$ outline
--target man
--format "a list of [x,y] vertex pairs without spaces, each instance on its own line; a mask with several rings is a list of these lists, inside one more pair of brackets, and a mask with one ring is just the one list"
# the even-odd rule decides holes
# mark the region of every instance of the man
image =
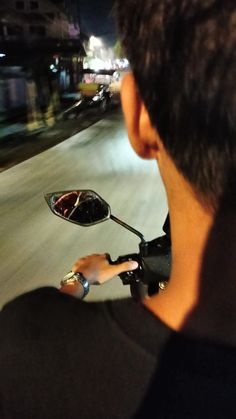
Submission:
[[[130,299],[100,303],[87,303],[51,288],[45,288],[20,297],[6,306],[0,315],[0,418],[28,419],[47,418],[167,418],[236,418],[236,280],[235,276],[236,210],[236,96],[235,87],[236,65],[236,6],[234,0],[127,0],[118,2],[117,11],[121,37],[133,70],[124,80],[122,90],[122,102],[128,133],[132,146],[141,157],[156,159],[166,188],[170,213],[173,265],[169,284],[164,292],[138,303]],[[133,265],[110,266],[104,256],[92,256],[76,262],[72,270],[84,275],[70,285],[70,279],[63,284],[64,291],[83,293],[85,282],[103,282],[123,269],[132,269]]]

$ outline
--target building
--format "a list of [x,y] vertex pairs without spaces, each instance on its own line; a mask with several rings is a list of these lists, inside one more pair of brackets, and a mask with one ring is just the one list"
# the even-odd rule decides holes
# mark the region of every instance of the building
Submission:
[[69,38],[68,27],[68,20],[65,14],[51,2],[47,0],[1,0],[0,11],[1,20],[0,35],[1,39],[12,41],[10,40],[26,39],[30,40],[44,38],[64,39]]
[[41,87],[48,83],[48,96],[50,96],[51,85],[57,81],[61,90],[73,89],[80,79],[80,71],[82,70],[85,53],[80,36],[80,29],[77,22],[73,22],[63,8],[61,1],[57,4],[49,0],[1,0],[0,11],[0,111],[12,110],[18,107],[24,107],[27,96],[27,79],[33,79],[38,87],[40,97],[39,102],[47,102],[47,98],[42,98]]

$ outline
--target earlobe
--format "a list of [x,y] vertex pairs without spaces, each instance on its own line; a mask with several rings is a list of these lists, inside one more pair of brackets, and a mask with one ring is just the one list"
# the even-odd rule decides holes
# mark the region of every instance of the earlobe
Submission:
[[145,148],[146,156],[145,154],[144,158],[153,159],[158,159],[158,155],[160,148],[160,139],[158,134],[154,127],[152,126],[149,115],[146,108],[144,104],[142,102],[141,112],[140,110],[139,130],[139,134],[140,140]]
[[122,82],[121,97],[123,110],[128,134],[131,144],[135,151],[140,157],[148,159],[158,159],[158,149],[159,151],[158,142],[159,136],[155,129],[153,128],[146,108],[140,96],[132,73],[128,73],[124,78]]

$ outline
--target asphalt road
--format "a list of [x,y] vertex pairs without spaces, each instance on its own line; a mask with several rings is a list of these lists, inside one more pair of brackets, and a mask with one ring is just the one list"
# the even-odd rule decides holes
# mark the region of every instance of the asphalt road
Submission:
[[[75,134],[89,127],[101,119],[103,115],[99,109],[95,108],[82,111],[78,113],[74,113],[75,118],[56,120],[54,125],[51,127],[44,127],[37,131],[29,132],[26,124],[20,124],[20,131],[17,131],[13,134],[11,134],[11,126],[8,127],[9,135],[2,137],[0,135],[0,172],[8,169],[42,152],[65,140]],[[119,109],[119,104],[109,108],[111,109],[106,113],[111,114]],[[71,112],[71,118],[73,116]]]
[[[22,292],[46,285],[58,286],[60,280],[70,269],[77,257],[96,252],[109,252],[114,260],[119,255],[138,251],[139,239],[128,231],[111,221],[87,228],[77,226],[62,220],[51,213],[44,200],[44,193],[54,191],[72,189],[91,189],[97,191],[110,205],[113,214],[142,232],[146,239],[150,240],[162,234],[162,227],[167,211],[165,192],[155,162],[141,160],[135,155],[128,142],[121,112],[117,111],[109,114],[102,120],[55,146],[2,172],[0,176],[0,248],[1,284],[0,306]],[[91,300],[101,300],[105,298],[118,298],[129,295],[129,288],[123,286],[119,277],[102,286],[94,286],[86,299]]]

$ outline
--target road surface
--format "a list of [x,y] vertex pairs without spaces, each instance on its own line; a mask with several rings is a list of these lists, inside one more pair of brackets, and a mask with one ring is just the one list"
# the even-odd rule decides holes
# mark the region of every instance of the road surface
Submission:
[[[46,127],[31,132],[27,131],[27,124],[14,124],[15,134],[12,133],[13,128],[11,125],[2,130],[0,123],[0,173],[8,169],[56,145],[79,132],[82,131],[101,119],[102,113],[97,109],[89,109],[78,113],[75,119],[57,119],[52,127]],[[114,112],[114,106],[110,108],[109,112]],[[4,131],[6,136],[3,138]],[[117,108],[120,106],[117,103]]]
[[[60,280],[70,269],[77,257],[92,253],[109,252],[114,259],[119,255],[138,251],[139,238],[110,220],[96,226],[87,228],[77,226],[52,215],[44,199],[44,193],[69,189],[91,189],[97,191],[110,205],[113,214],[142,232],[146,239],[150,240],[162,234],[162,227],[167,211],[166,195],[155,162],[142,160],[135,155],[128,142],[121,113],[119,111],[109,115],[94,125],[48,150],[5,171],[0,174],[0,235],[1,239],[0,246],[1,285],[0,306],[21,293],[42,286],[58,286]],[[119,278],[115,278],[103,286],[94,286],[87,298],[88,301],[101,300],[105,298],[118,298],[129,295],[129,288],[123,286]]]

